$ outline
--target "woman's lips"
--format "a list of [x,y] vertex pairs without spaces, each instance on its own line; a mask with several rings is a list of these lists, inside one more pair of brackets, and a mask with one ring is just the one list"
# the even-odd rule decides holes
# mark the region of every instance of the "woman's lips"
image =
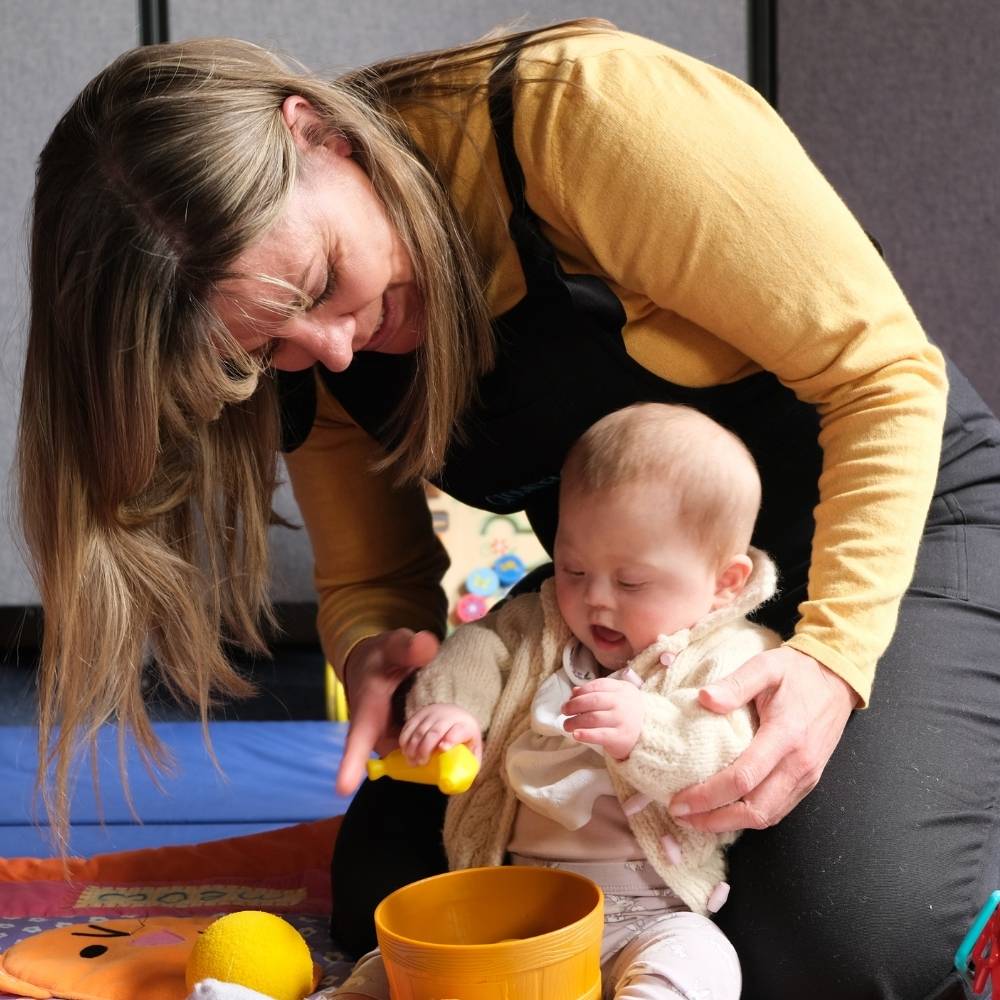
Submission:
[[377,351],[390,340],[395,331],[396,311],[391,304],[387,291],[382,297],[380,318],[374,333],[362,349],[368,351]]
[[599,625],[591,625],[591,633],[598,644],[609,647],[616,646],[624,642],[624,636],[621,632]]

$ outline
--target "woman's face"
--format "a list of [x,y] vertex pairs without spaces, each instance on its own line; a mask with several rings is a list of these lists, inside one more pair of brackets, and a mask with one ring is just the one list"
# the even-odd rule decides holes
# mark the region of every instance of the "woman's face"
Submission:
[[[317,362],[334,371],[346,370],[357,350],[402,354],[413,350],[422,340],[423,314],[421,298],[416,288],[411,258],[364,171],[351,157],[348,141],[338,136],[323,146],[300,145],[303,164],[285,211],[278,221],[237,259],[233,269],[249,277],[221,282],[212,304],[229,330],[245,350],[266,355],[275,368],[290,371],[303,369]],[[261,279],[257,275],[279,278],[308,293],[315,301],[311,308],[288,315],[267,305],[275,300],[289,304],[295,297],[292,293]],[[289,98],[283,110],[295,136],[295,114],[314,114],[306,103],[288,108],[300,98]]]

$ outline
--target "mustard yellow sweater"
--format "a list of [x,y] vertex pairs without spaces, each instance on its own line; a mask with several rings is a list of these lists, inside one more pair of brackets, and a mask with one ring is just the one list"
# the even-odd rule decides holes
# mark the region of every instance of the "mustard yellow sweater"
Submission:
[[[773,110],[747,84],[691,57],[626,33],[611,32],[536,45],[521,56],[515,93],[515,145],[526,179],[528,199],[567,271],[599,275],[620,299],[628,316],[623,335],[629,354],[649,370],[683,386],[702,387],[731,382],[765,368],[819,411],[824,458],[807,599],[791,644],[841,675],[867,702],[878,657],[892,636],[901,596],[908,584],[936,474],[947,390],[942,357],[927,339],[903,294],[863,231]],[[306,443],[288,458],[291,479],[315,550],[320,636],[337,669],[357,640],[391,627],[441,628],[446,604],[437,583],[446,565],[419,488],[396,490],[391,475],[368,471],[378,447],[321,388],[316,425]],[[485,292],[496,316],[521,299],[525,285],[506,224],[509,209],[483,100],[450,115],[408,111],[406,121],[446,184],[491,272]]]

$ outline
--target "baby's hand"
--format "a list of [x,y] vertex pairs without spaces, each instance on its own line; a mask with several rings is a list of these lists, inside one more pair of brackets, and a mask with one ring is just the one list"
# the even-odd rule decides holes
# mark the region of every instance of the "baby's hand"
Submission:
[[639,739],[644,713],[641,693],[635,685],[627,681],[603,677],[574,688],[572,696],[562,707],[563,714],[570,716],[564,724],[565,730],[577,740],[603,746],[614,759],[621,761],[627,758]]
[[399,739],[400,748],[412,765],[424,765],[434,750],[446,750],[460,743],[466,743],[477,758],[481,758],[482,736],[478,723],[472,715],[457,705],[449,704],[432,704],[417,711],[402,728]]

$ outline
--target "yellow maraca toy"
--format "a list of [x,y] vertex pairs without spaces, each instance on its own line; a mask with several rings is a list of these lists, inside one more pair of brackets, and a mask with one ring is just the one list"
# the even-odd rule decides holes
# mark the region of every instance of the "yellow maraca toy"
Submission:
[[393,751],[383,758],[369,760],[367,764],[368,778],[373,781],[385,776],[398,780],[435,785],[447,796],[468,791],[479,771],[479,762],[466,744],[460,743],[444,751],[435,751],[425,765],[412,765],[400,749]]

